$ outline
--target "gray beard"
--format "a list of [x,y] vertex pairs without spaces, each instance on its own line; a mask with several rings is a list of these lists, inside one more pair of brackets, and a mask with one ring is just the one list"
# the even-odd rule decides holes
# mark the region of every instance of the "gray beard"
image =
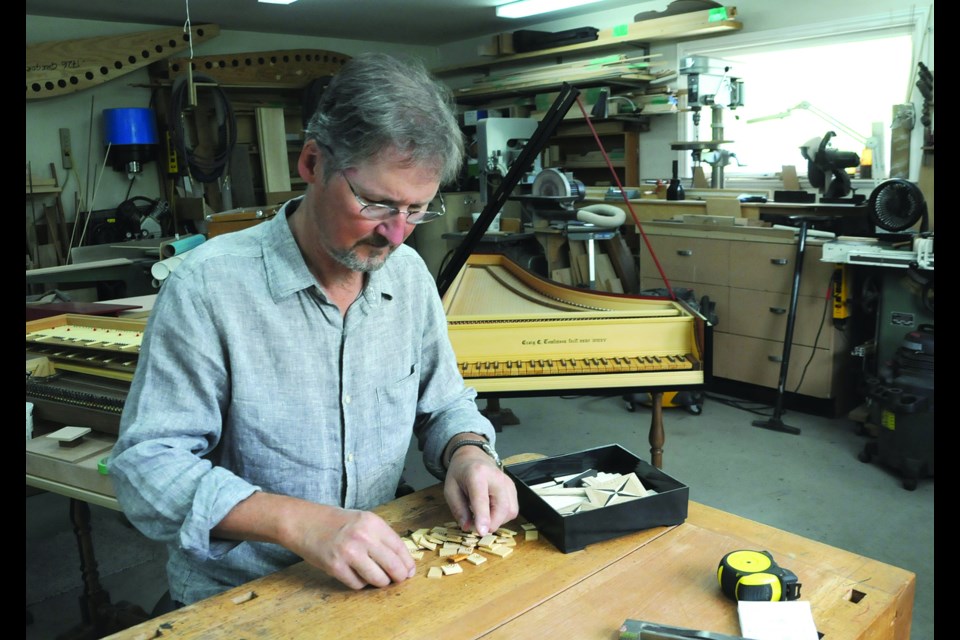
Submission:
[[354,249],[348,249],[337,251],[331,251],[331,256],[341,265],[354,271],[366,273],[377,271],[383,267],[387,259],[392,252],[392,248],[385,256],[379,256],[366,259],[360,258]]

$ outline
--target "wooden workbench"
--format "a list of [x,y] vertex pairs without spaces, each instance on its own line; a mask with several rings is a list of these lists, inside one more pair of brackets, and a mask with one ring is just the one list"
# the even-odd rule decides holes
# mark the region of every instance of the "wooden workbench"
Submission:
[[[424,557],[414,578],[388,588],[351,591],[304,562],[108,637],[115,639],[159,638],[198,638],[232,640],[239,638],[486,638],[509,639],[542,637],[611,640],[627,618],[738,635],[737,605],[721,594],[716,579],[716,566],[725,553],[738,549],[766,550],[800,578],[802,599],[810,602],[816,627],[824,640],[909,640],[915,585],[914,573],[695,503],[690,502],[687,522],[675,527],[659,527],[590,546],[580,551],[564,555],[546,540],[520,541],[512,554],[477,566],[467,565],[462,574],[426,579],[427,568],[443,561]],[[399,532],[441,524],[451,519],[439,484],[392,502],[376,510]],[[237,605],[233,600],[252,591],[256,596]]]

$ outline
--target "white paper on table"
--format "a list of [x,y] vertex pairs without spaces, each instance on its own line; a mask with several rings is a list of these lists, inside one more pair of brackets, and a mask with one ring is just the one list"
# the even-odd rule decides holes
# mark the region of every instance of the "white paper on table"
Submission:
[[738,613],[742,636],[751,640],[818,640],[819,637],[815,626],[809,601],[764,602],[752,601],[738,601]]

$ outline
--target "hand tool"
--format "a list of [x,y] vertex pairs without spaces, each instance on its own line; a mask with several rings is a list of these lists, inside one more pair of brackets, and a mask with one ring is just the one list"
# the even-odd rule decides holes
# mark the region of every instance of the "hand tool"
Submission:
[[713,640],[746,640],[741,636],[735,636],[716,632],[704,631],[637,620],[627,619],[619,629],[618,640],[685,640],[690,639]]

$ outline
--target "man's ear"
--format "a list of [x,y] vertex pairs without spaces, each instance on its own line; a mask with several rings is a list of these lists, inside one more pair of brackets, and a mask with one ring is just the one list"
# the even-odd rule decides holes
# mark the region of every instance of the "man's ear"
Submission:
[[307,140],[301,150],[298,162],[298,172],[301,178],[308,184],[313,184],[317,182],[322,182],[323,171],[324,151],[316,141],[312,140]]

